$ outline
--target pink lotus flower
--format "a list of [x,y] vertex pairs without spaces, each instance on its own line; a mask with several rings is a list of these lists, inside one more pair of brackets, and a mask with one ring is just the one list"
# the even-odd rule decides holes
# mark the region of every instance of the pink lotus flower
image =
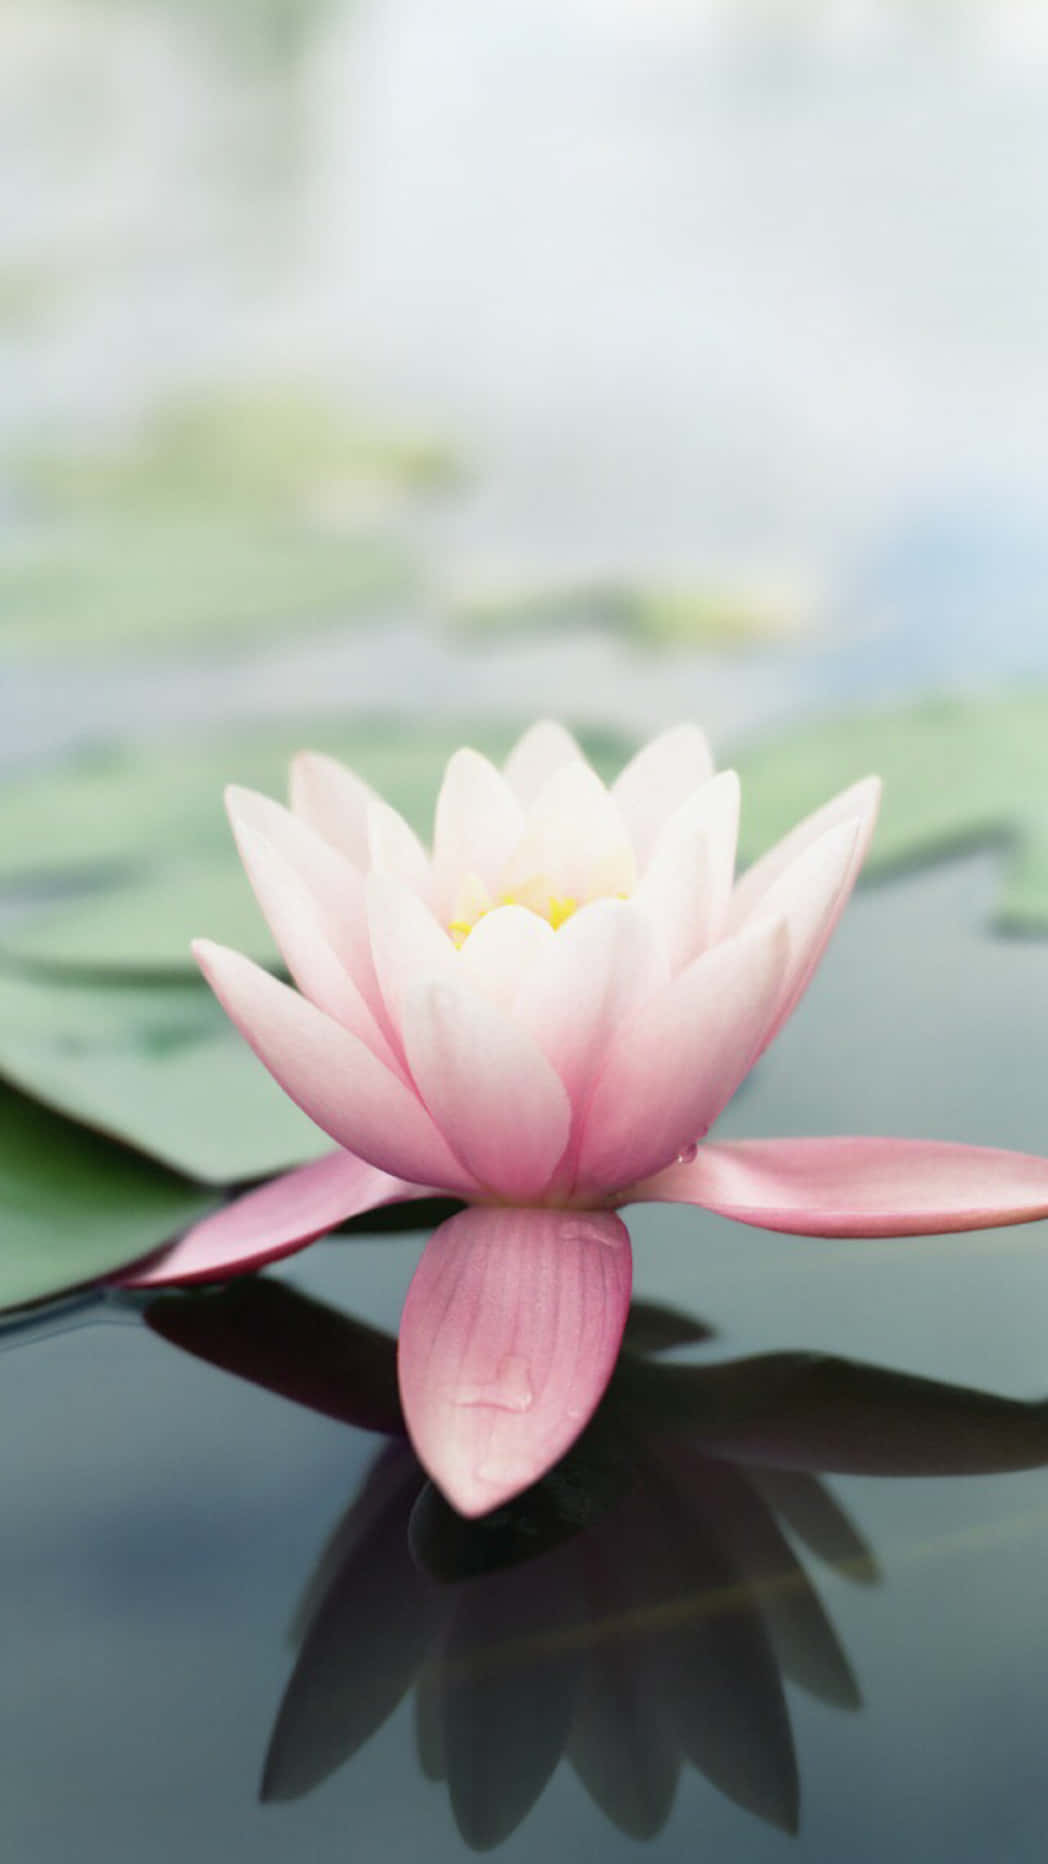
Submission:
[[336,1142],[337,1151],[228,1205],[126,1281],[138,1286],[223,1278],[293,1251],[347,1218],[390,1202],[448,1192],[471,1206],[439,1226],[426,1247],[405,1300],[398,1365],[405,1418],[421,1461],[461,1513],[482,1514],[534,1481],[567,1449],[595,1409],[615,1363],[631,1295],[631,1242],[616,1210],[635,1201],[684,1201],[767,1229],[845,1237],[925,1233],[1021,1222],[1048,1214],[1048,1160],[937,1142],[838,1137],[710,1143],[708,1130],[802,997],[848,898],[872,834],[881,786],[868,778],[825,805],[734,882],[740,785],[733,771],[715,775],[704,735],[683,725],[649,743],[606,790],[566,731],[544,722],[521,738],[501,772],[468,748],[451,757],[437,803],[432,855],[398,814],[337,762],[307,753],[293,767],[291,809],[235,788],[227,801],[241,856],[297,992],[237,953],[201,940],[195,955],[225,1009],[286,1093]]

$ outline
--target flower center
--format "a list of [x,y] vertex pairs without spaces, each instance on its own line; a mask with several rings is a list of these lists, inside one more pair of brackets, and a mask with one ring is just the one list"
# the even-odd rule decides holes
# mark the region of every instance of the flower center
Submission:
[[499,907],[515,905],[522,907],[545,919],[555,932],[572,917],[582,902],[574,896],[556,893],[545,876],[537,876],[511,891],[505,891],[492,898],[483,882],[476,875],[468,875],[462,884],[448,929],[454,943],[460,950],[479,921]]

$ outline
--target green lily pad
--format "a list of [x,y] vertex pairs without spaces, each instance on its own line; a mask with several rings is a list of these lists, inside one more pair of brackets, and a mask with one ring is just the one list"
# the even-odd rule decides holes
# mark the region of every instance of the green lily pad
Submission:
[[867,865],[868,874],[885,873],[983,844],[1000,843],[1008,849],[997,919],[1001,927],[1026,932],[1048,931],[1048,692],[982,698],[941,698],[904,708],[848,714],[810,723],[744,750],[737,760],[743,786],[742,848],[747,858],[757,854],[836,791],[869,772],[879,773],[885,780],[883,813]]
[[285,628],[291,623],[343,622],[349,614],[369,615],[412,590],[415,576],[404,548],[385,536],[348,535],[317,525],[204,512],[157,514],[117,514],[47,526],[0,556],[0,653],[21,658],[64,651],[116,653],[199,643],[216,649],[241,632]]
[[110,1275],[161,1246],[215,1203],[213,1196],[194,1185],[0,1086],[0,1308],[26,1304]]
[[321,1155],[332,1143],[287,1098],[260,1065],[202,981],[141,986],[128,983],[80,985],[0,971],[0,1076],[60,1112],[123,1141],[187,1176],[205,1183],[221,1184],[264,1176]]
[[633,642],[655,646],[701,646],[716,649],[730,649],[782,640],[810,626],[810,603],[790,591],[724,586],[662,588],[601,580],[484,592],[451,603],[450,624],[462,633],[496,641],[509,635],[553,632],[566,626],[588,626],[621,635]]

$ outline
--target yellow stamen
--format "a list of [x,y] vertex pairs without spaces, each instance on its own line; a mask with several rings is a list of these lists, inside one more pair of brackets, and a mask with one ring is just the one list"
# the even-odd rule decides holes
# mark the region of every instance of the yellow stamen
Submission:
[[577,899],[567,896],[550,895],[545,916],[555,932],[577,911],[579,903]]

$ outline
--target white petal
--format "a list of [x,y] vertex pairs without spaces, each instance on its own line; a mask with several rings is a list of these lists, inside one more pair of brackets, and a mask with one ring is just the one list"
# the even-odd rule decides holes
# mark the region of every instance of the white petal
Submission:
[[679,806],[714,774],[714,762],[705,734],[696,726],[686,723],[668,729],[642,748],[623,770],[611,790],[631,836],[639,868],[643,870],[663,825]]
[[508,783],[489,761],[471,749],[462,749],[450,758],[436,807],[433,867],[433,899],[436,912],[445,922],[451,919],[465,875],[476,875],[492,895],[496,894],[501,873],[521,836],[524,824],[523,811]]
[[508,756],[504,768],[504,776],[521,803],[526,807],[533,802],[549,778],[567,765],[587,762],[574,738],[557,722],[546,720],[537,723],[524,733]]
[[678,971],[721,937],[732,887],[739,818],[739,782],[735,771],[725,771],[703,785],[671,816],[660,831],[648,865],[633,895],[634,901],[650,918],[671,970]]

